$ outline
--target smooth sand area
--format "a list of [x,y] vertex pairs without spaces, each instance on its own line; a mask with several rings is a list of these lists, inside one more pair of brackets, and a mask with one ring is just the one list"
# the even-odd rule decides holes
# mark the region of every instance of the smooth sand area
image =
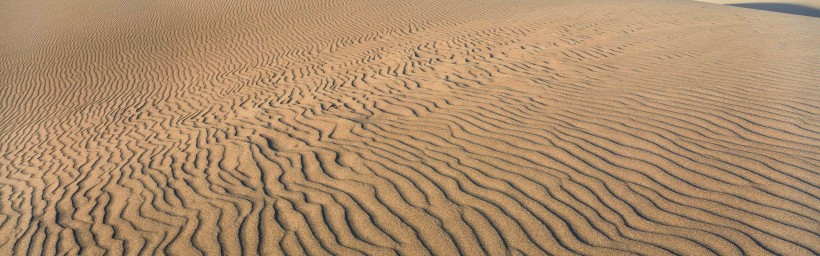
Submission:
[[652,0],[570,1],[523,0],[387,1],[380,0],[190,1],[171,0],[115,1],[7,0],[0,7],[0,255],[202,255],[394,255],[672,255],[818,255],[820,249],[820,19],[690,1]]
[[739,7],[768,11],[799,15],[815,17],[820,17],[820,0],[696,0],[698,1],[723,4]]
[[723,4],[744,4],[753,3],[757,4],[761,3],[784,4],[789,4],[806,6],[816,8],[820,8],[820,0],[695,0],[697,1],[714,3]]

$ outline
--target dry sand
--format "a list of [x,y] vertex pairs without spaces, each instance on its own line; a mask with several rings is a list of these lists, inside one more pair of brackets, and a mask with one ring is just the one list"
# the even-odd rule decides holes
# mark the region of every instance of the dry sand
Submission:
[[816,17],[820,18],[820,0],[696,0],[698,1],[729,5],[738,7],[785,13]]
[[513,0],[443,1],[320,0],[306,1],[67,1],[43,0],[0,2],[0,255],[108,254],[290,254],[527,255],[556,254],[817,255],[820,250],[820,19],[689,1],[541,1]]
[[695,0],[697,1],[714,3],[723,4],[747,4],[752,3],[759,4],[763,3],[774,4],[785,4],[798,5],[810,7],[815,8],[820,8],[820,0]]

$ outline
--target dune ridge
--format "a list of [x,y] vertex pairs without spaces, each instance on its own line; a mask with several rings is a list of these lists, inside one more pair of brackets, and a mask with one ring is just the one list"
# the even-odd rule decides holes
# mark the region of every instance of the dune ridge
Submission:
[[559,255],[582,254],[611,255],[818,255],[820,249],[820,19],[748,10],[688,1],[541,1],[533,0],[425,1],[205,1],[146,1],[122,4],[102,1],[46,2],[5,1],[0,8],[0,70],[0,231],[0,255],[148,254],[435,255]]
[[697,0],[697,1],[728,5],[738,7],[775,12],[800,15],[820,18],[820,1],[814,0]]

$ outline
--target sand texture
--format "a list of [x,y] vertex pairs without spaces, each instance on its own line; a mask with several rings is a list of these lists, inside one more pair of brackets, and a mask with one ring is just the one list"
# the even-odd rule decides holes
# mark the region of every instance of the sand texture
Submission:
[[814,8],[820,8],[820,0],[695,0],[697,1],[714,3],[721,4],[780,4],[784,4],[804,6]]
[[820,19],[690,1],[642,0],[580,1],[512,0],[399,1],[365,0],[190,1],[172,0],[116,1],[7,0],[0,7],[0,255],[220,255],[395,255],[673,255],[818,255],[820,243]]
[[696,0],[698,1],[729,5],[738,7],[769,11],[792,14],[814,17],[820,18],[820,0]]

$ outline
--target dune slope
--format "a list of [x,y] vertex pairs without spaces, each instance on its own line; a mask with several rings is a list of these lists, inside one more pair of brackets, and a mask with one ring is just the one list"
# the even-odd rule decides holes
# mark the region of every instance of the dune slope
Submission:
[[70,2],[45,0],[0,2],[0,126],[0,255],[77,254],[238,254],[347,255],[366,254],[455,255],[684,254],[815,255],[820,253],[820,32],[820,19],[686,1],[557,1],[523,0],[434,1],[318,0],[296,1],[138,1],[134,3],[100,0]]
[[820,0],[697,0],[697,1],[714,3],[731,5],[732,6],[768,11],[784,13],[800,15],[820,18]]

